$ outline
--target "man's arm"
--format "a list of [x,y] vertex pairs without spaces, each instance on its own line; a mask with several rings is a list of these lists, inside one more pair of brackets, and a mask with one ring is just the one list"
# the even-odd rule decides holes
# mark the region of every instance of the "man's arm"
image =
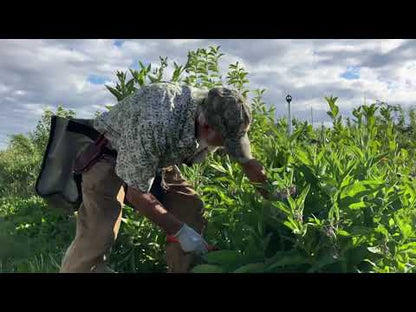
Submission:
[[[264,185],[267,183],[267,178],[265,170],[263,166],[260,162],[255,159],[252,159],[244,163],[240,163],[241,166],[245,174],[250,181],[251,182],[256,183],[260,183]],[[270,195],[267,191],[265,187],[257,187],[257,189],[262,196],[266,199],[270,199]]]
[[202,236],[186,224],[182,222],[166,210],[160,202],[150,193],[144,193],[137,189],[131,187],[127,187],[126,200],[138,211],[154,223],[161,227],[168,235],[172,235],[178,240],[183,251],[188,252],[194,252],[202,254],[208,251],[208,245],[202,237]]
[[132,187],[127,187],[126,199],[135,209],[146,217],[153,222],[159,226],[169,235],[173,235],[177,233],[182,227],[184,223],[182,222],[166,210],[160,202],[156,198],[153,194],[149,193],[144,193],[137,189]]

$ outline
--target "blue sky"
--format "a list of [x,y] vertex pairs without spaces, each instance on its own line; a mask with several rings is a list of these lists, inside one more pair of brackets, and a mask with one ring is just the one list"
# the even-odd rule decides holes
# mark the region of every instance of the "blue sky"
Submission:
[[111,79],[105,76],[96,75],[92,74],[87,77],[87,81],[92,84],[99,84],[97,85],[107,84],[111,83]]
[[124,41],[125,40],[114,40],[114,45],[117,47],[121,47]]
[[225,72],[229,64],[238,61],[249,71],[250,88],[263,88],[267,90],[264,97],[266,104],[276,106],[277,116],[286,116],[285,96],[289,93],[293,96],[292,106],[293,116],[302,119],[309,119],[312,106],[315,123],[328,122],[327,109],[324,97],[330,95],[339,97],[340,111],[349,116],[353,108],[363,103],[364,96],[368,102],[377,100],[403,105],[406,109],[416,105],[416,40],[346,40],[295,40],[209,39],[159,39],[155,40],[89,39],[44,40],[40,39],[7,40],[0,39],[0,149],[6,148],[9,135],[32,131],[45,108],[55,108],[60,104],[75,111],[80,118],[92,118],[96,110],[105,111],[105,105],[115,104],[115,99],[107,90],[103,84],[114,84],[116,70],[126,70],[130,67],[138,68],[138,60],[153,66],[159,63],[159,56],[167,56],[170,62],[185,63],[188,50],[219,45],[225,55],[220,62],[220,69]]
[[360,72],[359,74],[360,68],[357,66],[348,66],[346,71],[340,76],[343,78],[349,80],[355,80],[360,78]]

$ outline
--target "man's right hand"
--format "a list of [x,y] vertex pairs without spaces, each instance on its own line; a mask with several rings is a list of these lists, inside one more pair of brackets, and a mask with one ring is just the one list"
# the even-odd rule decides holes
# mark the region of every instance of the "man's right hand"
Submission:
[[181,247],[184,252],[194,252],[198,254],[205,254],[208,250],[208,245],[206,241],[202,238],[203,237],[190,227],[188,225],[184,224],[180,230],[174,235],[178,240]]
[[139,190],[132,187],[128,187],[127,190],[126,198],[133,207],[153,222],[158,225],[169,235],[175,234],[174,236],[179,242],[184,252],[195,252],[198,254],[203,254],[207,252],[208,245],[202,237],[201,235],[167,211],[159,201],[150,193],[143,193]]

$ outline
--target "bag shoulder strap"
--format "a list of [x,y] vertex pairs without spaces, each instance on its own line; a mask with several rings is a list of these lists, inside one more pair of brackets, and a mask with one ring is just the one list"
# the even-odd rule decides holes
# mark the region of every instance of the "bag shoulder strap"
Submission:
[[67,130],[69,131],[78,133],[83,134],[89,137],[91,140],[96,141],[99,137],[102,134],[95,129],[86,125],[70,120],[68,121]]
[[67,130],[69,131],[85,135],[87,136],[97,144],[102,145],[102,150],[104,154],[107,154],[112,156],[116,158],[117,156],[117,151],[115,150],[110,150],[109,148],[105,147],[107,141],[101,142],[96,141],[103,135],[100,132],[95,129],[91,127],[75,121],[74,120],[70,120],[68,121]]

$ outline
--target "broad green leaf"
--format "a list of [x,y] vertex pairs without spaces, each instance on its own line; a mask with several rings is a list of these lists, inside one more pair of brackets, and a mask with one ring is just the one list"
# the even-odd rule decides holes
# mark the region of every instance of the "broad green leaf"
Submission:
[[398,247],[399,251],[406,252],[410,252],[416,256],[416,242],[412,242],[404,244]]
[[252,263],[240,267],[232,273],[257,273],[264,272],[265,266],[265,264],[263,263]]
[[347,237],[345,236],[350,236],[350,232],[349,234],[348,232],[344,230],[338,229],[337,231],[337,235],[343,236]]
[[385,182],[376,180],[364,180],[362,181],[357,181],[347,186],[341,191],[340,196],[340,203],[339,203],[341,207],[347,207],[351,209],[363,208],[366,205],[358,204],[356,203],[360,203],[363,196],[371,195],[376,193],[385,186]]
[[211,167],[219,171],[224,173],[228,173],[227,168],[226,170],[223,166],[215,164],[210,164],[210,168]]
[[224,273],[224,270],[220,266],[208,264],[204,264],[196,266],[191,270],[191,273]]
[[331,265],[340,261],[340,259],[335,258],[329,253],[327,252],[319,256],[319,258],[314,260],[314,262],[312,266],[308,271],[308,273],[311,273],[323,271],[322,269],[327,266]]
[[271,263],[266,266],[265,271],[271,271],[276,268],[281,267],[287,266],[291,266],[309,263],[309,259],[304,256],[297,251],[295,250],[291,250],[293,251],[283,252],[279,252],[274,255],[276,256],[273,256],[273,260],[269,260],[268,263]]
[[395,222],[398,226],[405,240],[406,239],[409,237],[415,237],[414,232],[414,224],[412,224],[412,222],[411,218],[407,218],[404,216],[402,216],[394,215],[394,218]]
[[116,89],[106,85],[105,87],[115,96],[118,101],[121,100],[122,96],[123,97],[122,93],[117,90]]
[[306,181],[311,184],[315,185],[319,183],[318,179],[317,178],[313,172],[312,169],[304,165],[300,165],[302,166],[296,167],[296,168],[301,171],[304,175]]
[[304,207],[304,204],[306,197],[308,194],[310,190],[310,185],[308,184],[298,197],[295,199],[296,207],[296,208],[302,212]]
[[367,247],[367,250],[371,252],[371,253],[383,255],[383,253],[381,249],[380,248],[380,247],[375,246],[373,247]]
[[207,253],[204,257],[210,264],[229,265],[239,264],[237,263],[245,259],[245,257],[236,251],[230,250],[222,250],[218,251],[214,251]]
[[374,229],[369,227],[359,226],[352,226],[350,231],[351,235],[366,235],[370,234],[374,232]]
[[[353,202],[349,204],[348,203],[348,208],[353,210],[367,207],[366,203],[362,201],[358,201],[360,202]],[[344,201],[343,204],[345,203]]]
[[299,230],[297,223],[290,217],[288,217],[288,220],[283,222],[283,224],[287,226],[287,227],[293,231],[295,231]]

